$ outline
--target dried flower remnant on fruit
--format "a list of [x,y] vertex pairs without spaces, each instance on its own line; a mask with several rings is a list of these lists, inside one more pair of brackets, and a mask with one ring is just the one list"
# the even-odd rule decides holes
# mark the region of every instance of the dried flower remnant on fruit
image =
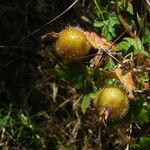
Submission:
[[105,124],[105,120],[106,122],[108,118],[115,119],[122,119],[120,118],[124,117],[128,110],[128,98],[125,92],[119,88],[115,87],[106,87],[99,91],[98,91],[97,95],[96,104],[97,107],[100,112],[100,118]]
[[76,27],[69,27],[64,30],[60,32],[58,40],[56,42],[56,46],[55,44],[56,50],[56,51],[64,60],[69,62],[71,61],[75,61],[79,60],[88,54],[89,51],[91,46],[90,45],[85,36],[82,30]]

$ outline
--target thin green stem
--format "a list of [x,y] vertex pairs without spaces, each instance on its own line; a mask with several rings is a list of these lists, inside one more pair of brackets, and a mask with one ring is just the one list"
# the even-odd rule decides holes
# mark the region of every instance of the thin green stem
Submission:
[[103,19],[103,22],[105,20],[103,16],[102,12],[99,6],[98,5],[97,0],[93,0],[100,14],[102,19]]

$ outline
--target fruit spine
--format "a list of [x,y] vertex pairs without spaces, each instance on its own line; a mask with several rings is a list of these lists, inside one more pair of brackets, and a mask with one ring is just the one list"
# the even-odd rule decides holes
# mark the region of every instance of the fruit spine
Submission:
[[62,58],[63,59],[68,62],[77,61],[79,60],[88,54],[90,47],[90,45],[87,40],[81,29],[77,27],[67,27],[67,28],[60,32],[58,39],[55,45],[57,54],[61,56]]
[[100,112],[100,120],[101,118],[104,122],[105,121],[109,118],[114,119],[119,119],[123,118],[126,114],[128,110],[129,107],[128,102],[128,98],[125,92],[121,89],[117,87],[115,87],[109,86],[111,87],[106,87],[99,91],[98,91],[97,95],[96,104],[97,107]]

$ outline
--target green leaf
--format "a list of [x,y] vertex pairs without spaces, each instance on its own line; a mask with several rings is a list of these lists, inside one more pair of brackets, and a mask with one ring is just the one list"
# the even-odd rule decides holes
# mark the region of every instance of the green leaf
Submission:
[[141,137],[140,139],[140,143],[141,147],[145,150],[149,150],[150,146],[150,137]]
[[56,70],[54,70],[57,77],[61,80],[65,82],[69,82],[74,85],[75,88],[78,89],[84,88],[84,87],[88,73],[85,65],[78,63],[79,64],[75,63],[73,64],[69,64],[61,68],[62,67],[56,68],[54,69]]
[[144,50],[141,40],[139,38],[135,38],[134,40],[133,38],[133,42],[132,40],[133,44],[134,48],[135,48],[135,52],[142,52]]
[[135,39],[129,37],[125,37],[127,38],[124,38],[122,42],[118,44],[118,48],[122,50],[125,50],[127,53],[129,49],[132,45],[133,46],[135,51],[135,47],[137,47],[135,43]]
[[150,31],[147,27],[145,30],[144,41],[145,46],[146,45],[150,45]]
[[118,24],[119,26],[119,21],[117,16],[114,14],[113,14],[108,18],[109,19],[104,22],[104,26],[102,30],[102,34],[107,40],[111,40],[115,37],[116,37],[115,29]]
[[150,146],[150,137],[140,137],[140,141],[139,144],[134,144],[130,145],[130,150],[149,150]]
[[133,15],[133,7],[131,3],[128,3],[127,9],[127,13],[128,12]]
[[130,150],[141,150],[141,146],[138,144],[134,144],[130,145]]
[[143,54],[147,56],[149,56],[149,54],[145,51],[141,41],[137,36],[137,38],[133,38],[127,37],[123,39],[123,41],[118,44],[117,47],[119,50],[123,50],[125,53],[129,53],[130,49],[132,48],[132,49],[135,53],[139,53]]
[[107,25],[103,27],[102,31],[102,35],[108,40],[112,40],[112,36],[113,37],[111,33],[109,31]]
[[103,21],[101,20],[97,20],[94,22],[94,26],[101,29],[102,35],[108,40],[112,40],[115,36],[116,38],[116,32],[115,34],[116,25],[117,27],[120,23],[118,18],[114,12],[113,14],[109,14],[108,17],[109,18],[105,18],[107,19]]
[[58,78],[63,81],[68,81],[66,80],[65,71],[61,68],[55,68],[55,73]]
[[117,3],[119,8],[122,10],[127,12],[133,15],[133,7],[131,3],[129,2],[124,1],[122,0],[123,1],[118,1]]
[[124,41],[120,42],[117,46],[118,49],[121,50],[125,50],[123,51],[128,52],[128,50],[131,46],[131,44],[128,40],[127,42],[127,38],[125,38]]
[[81,105],[81,109],[84,114],[85,114],[85,113],[87,109],[90,105],[91,100],[94,99],[95,99],[95,93],[90,93],[86,95],[85,95],[82,101]]
[[139,24],[141,28],[143,28],[144,22],[144,18],[143,17],[139,17],[141,16],[137,13],[136,13],[138,24]]
[[96,21],[95,19],[94,26],[100,28],[104,26],[104,23],[97,19]]
[[148,113],[148,109],[147,111],[144,107],[143,110],[142,108],[140,112],[135,119],[137,122],[142,123],[146,123],[150,122],[150,117]]

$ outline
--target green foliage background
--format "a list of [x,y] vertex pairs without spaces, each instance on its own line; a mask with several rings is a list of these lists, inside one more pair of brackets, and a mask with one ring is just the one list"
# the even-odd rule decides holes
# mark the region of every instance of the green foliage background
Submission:
[[[49,39],[46,41],[41,41],[41,35],[52,31],[59,32],[69,24],[75,26],[79,24],[84,30],[93,31],[101,35],[109,41],[114,41],[129,25],[130,29],[115,44],[117,48],[122,54],[121,59],[126,60],[133,61],[135,70],[139,68],[140,72],[138,77],[142,84],[149,82],[148,66],[150,53],[150,46],[149,13],[150,9],[145,1],[135,0],[119,0],[115,1],[111,0],[105,0],[79,1],[74,7],[54,22],[50,24],[38,33],[24,39],[25,36],[39,28],[68,7],[73,2],[60,1],[47,1],[39,0],[27,1],[23,0],[20,2],[16,0],[12,1],[1,0],[0,5],[0,97],[0,148],[3,149],[42,150],[52,150],[58,149],[63,150],[70,149],[110,149],[110,147],[114,149],[125,149],[128,145],[130,150],[148,150],[150,146],[150,117],[149,90],[145,90],[142,86],[137,84],[137,90],[144,90],[143,93],[135,93],[136,100],[130,101],[130,108],[128,113],[123,119],[108,122],[106,127],[99,123],[99,117],[95,108],[96,91],[107,85],[117,86],[124,88],[119,81],[113,78],[109,74],[118,66],[118,62],[107,56],[103,65],[97,69],[90,68],[90,61],[91,57],[87,58],[80,62],[68,64],[63,62],[55,53],[54,40]],[[127,26],[125,27],[118,14],[117,10],[118,8]],[[81,16],[87,17],[91,22],[84,22]],[[130,31],[137,35],[132,37]],[[128,72],[123,69],[124,73]],[[143,64],[146,60],[147,64]]]

